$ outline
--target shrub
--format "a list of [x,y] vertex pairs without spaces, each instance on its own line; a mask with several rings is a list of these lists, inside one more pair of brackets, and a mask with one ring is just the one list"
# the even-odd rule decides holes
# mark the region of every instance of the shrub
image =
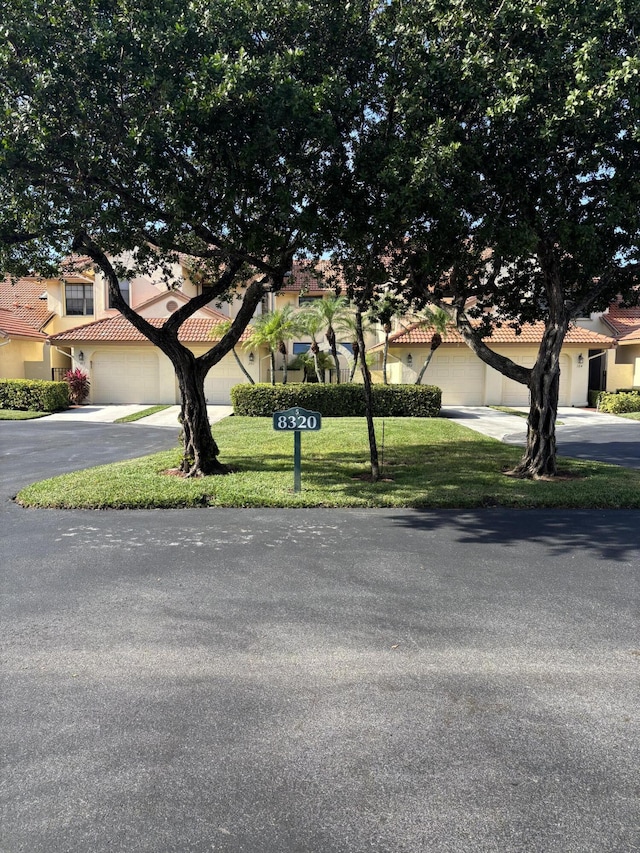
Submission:
[[[244,384],[234,386],[231,390],[231,398],[235,414],[244,416],[269,417],[276,411],[284,410],[297,406],[319,412],[326,417],[365,416],[364,390],[362,385],[351,383],[336,385],[292,383],[285,385],[258,384],[254,385]],[[391,417],[438,417],[441,405],[441,390],[435,386],[423,385],[373,385],[373,415]]]
[[87,374],[78,367],[74,370],[68,370],[65,375],[65,380],[69,387],[69,396],[72,403],[77,405],[82,404],[89,395],[90,383]]
[[52,412],[61,410],[69,407],[69,385],[65,382],[56,382],[40,380],[25,380],[3,379],[0,383],[0,408],[4,409],[41,411]]
[[599,408],[599,401],[602,395],[606,393],[606,392],[599,390],[592,390],[594,389],[588,391],[588,406],[591,408]]
[[602,393],[599,402],[599,410],[603,412],[615,414],[623,413],[636,412],[640,411],[640,393],[636,392],[619,392],[617,393]]

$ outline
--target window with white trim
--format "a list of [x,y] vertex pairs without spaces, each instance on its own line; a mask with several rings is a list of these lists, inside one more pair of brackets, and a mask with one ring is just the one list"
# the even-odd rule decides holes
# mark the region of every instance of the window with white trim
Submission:
[[65,283],[65,314],[74,316],[79,315],[85,316],[94,314],[93,284],[75,284]]

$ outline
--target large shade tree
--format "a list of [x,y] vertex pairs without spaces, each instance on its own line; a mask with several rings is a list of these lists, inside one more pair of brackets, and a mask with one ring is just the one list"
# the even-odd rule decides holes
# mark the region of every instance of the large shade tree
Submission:
[[[526,451],[514,473],[525,478],[556,475],[555,425],[560,373],[560,351],[570,323],[621,295],[632,298],[637,278],[640,192],[640,13],[637,4],[607,0],[592,4],[571,0],[454,0],[446,5],[430,0],[389,4],[384,41],[395,46],[383,84],[392,144],[373,152],[384,157],[378,171],[400,177],[402,208],[394,258],[398,261],[393,277],[398,288],[422,304],[433,302],[446,309],[473,351],[490,366],[528,387],[531,400]],[[534,367],[526,368],[491,349],[491,332],[502,322],[516,327],[540,319],[545,326]]]
[[[393,289],[420,309],[431,302],[446,310],[470,347],[487,364],[528,387],[531,401],[525,454],[513,473],[525,477],[553,476],[556,472],[555,420],[558,401],[560,352],[569,325],[578,317],[605,306],[617,293],[631,298],[637,275],[640,198],[640,22],[637,4],[612,0],[589,4],[574,0],[414,0],[391,0],[380,6],[371,26],[377,48],[367,103],[349,140],[349,156],[339,191],[331,200],[335,237],[334,261],[342,273],[349,294],[364,311],[383,293]],[[529,321],[543,321],[544,330],[535,365],[528,369],[491,349],[491,332],[502,322],[519,329]],[[375,436],[370,418],[372,470],[375,479]]]
[[[61,258],[73,251],[89,257],[104,273],[113,306],[173,361],[180,391],[185,442],[182,468],[189,475],[224,472],[206,414],[204,379],[209,369],[234,347],[267,290],[279,289],[297,251],[317,249],[317,212],[322,194],[343,166],[345,128],[351,124],[360,79],[366,78],[369,4],[319,4],[281,0],[259,5],[243,0],[153,0],[131,4],[123,0],[61,0],[50,8],[20,0],[6,2],[0,57],[0,134],[0,261],[5,271],[54,273]],[[173,260],[187,254],[201,291],[157,329],[129,307],[120,294],[118,279],[160,265],[169,270]],[[242,283],[244,296],[238,313],[226,334],[198,358],[178,341],[179,326],[205,304],[226,298]],[[126,250],[135,259],[124,267],[118,261]],[[167,271],[167,286],[176,285]]]

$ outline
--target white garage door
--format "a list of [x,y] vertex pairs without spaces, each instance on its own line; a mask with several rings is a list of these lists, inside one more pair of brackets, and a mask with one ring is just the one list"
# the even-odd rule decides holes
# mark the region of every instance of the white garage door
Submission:
[[[529,406],[529,390],[527,386],[504,377],[502,393],[502,405],[516,407]],[[565,406],[570,405],[570,364],[568,355],[561,355],[560,360],[560,371],[559,405]],[[532,357],[514,357],[513,362],[526,367],[533,367],[536,360]]]
[[127,351],[123,350],[117,352],[97,351],[92,355],[92,402],[102,404],[156,404],[159,400],[159,364],[156,352],[148,349],[132,349]]
[[237,365],[232,354],[226,356],[221,362],[213,366],[206,377],[204,386],[206,399],[208,404],[221,404],[226,405],[230,404],[230,390],[232,386],[248,381]]
[[436,352],[423,380],[423,384],[432,384],[442,388],[442,405],[482,405],[484,401],[485,375],[485,366],[478,358],[468,351],[449,351],[440,349]]

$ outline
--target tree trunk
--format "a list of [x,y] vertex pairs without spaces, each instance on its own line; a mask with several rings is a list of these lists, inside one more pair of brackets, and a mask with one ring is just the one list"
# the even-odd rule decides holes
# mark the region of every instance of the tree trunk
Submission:
[[427,369],[433,357],[435,350],[430,350],[429,354],[425,360],[420,371],[418,376],[415,382],[416,385],[420,385]]
[[336,384],[340,384],[340,372],[339,359],[336,344],[336,336],[333,328],[329,325],[326,336],[334,362],[336,371]]
[[208,418],[204,388],[205,373],[199,369],[194,357],[184,356],[175,365],[181,397],[181,412],[180,417],[183,433],[183,456],[180,467],[181,471],[188,477],[228,473],[229,469],[218,461],[219,449],[212,435],[211,428]]
[[231,349],[237,364],[245,376],[248,380],[250,384],[254,385],[255,383],[254,379],[251,376],[247,370],[239,357],[235,347]]
[[356,320],[359,349],[361,357],[361,368],[363,380],[366,419],[367,423],[369,445],[370,449],[371,481],[376,483],[380,477],[380,472],[377,446],[373,416],[373,403],[371,377],[368,367],[366,363],[364,339],[362,325],[362,315],[359,308],[356,312]]
[[312,339],[311,350],[313,358],[316,377],[318,384],[323,384],[323,378],[321,374],[318,357],[319,347],[315,339]]
[[530,408],[527,424],[527,442],[524,456],[510,474],[525,479],[537,479],[556,476],[557,472],[555,427],[559,397],[560,368],[559,363],[561,349],[566,332],[566,326],[553,326],[545,330],[536,362],[532,370],[529,384],[530,396]]
[[275,353],[272,349],[270,352],[271,380],[271,383],[274,387],[276,383],[275,379],[276,373]]
[[388,359],[389,337],[389,333],[385,331],[385,336],[383,354],[383,364],[382,368],[383,376],[383,384],[388,386],[387,365]]
[[358,349],[354,349],[354,355],[353,364],[352,364],[349,378],[349,382],[352,383],[353,381],[358,362]]

